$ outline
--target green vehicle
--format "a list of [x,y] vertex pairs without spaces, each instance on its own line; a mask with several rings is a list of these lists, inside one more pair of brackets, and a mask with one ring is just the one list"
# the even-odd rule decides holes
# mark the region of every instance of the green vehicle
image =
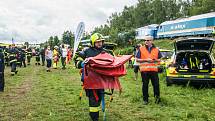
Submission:
[[173,84],[187,84],[198,85],[205,84],[214,85],[215,83],[215,61],[212,52],[213,47],[215,39],[213,38],[200,38],[194,37],[196,38],[185,38],[176,40],[174,44],[175,50],[170,60],[167,64],[166,71],[166,82],[167,86],[169,86]]

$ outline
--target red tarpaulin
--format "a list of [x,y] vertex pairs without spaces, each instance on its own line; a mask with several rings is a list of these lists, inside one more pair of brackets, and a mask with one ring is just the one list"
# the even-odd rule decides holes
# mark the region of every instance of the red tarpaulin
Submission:
[[122,76],[126,74],[126,69],[124,65],[132,56],[130,55],[126,55],[119,57],[114,57],[111,55],[107,53],[102,53],[98,55],[97,56],[88,58],[88,61],[85,65],[84,72],[84,85],[85,89],[121,89],[120,83],[118,79],[119,76]]

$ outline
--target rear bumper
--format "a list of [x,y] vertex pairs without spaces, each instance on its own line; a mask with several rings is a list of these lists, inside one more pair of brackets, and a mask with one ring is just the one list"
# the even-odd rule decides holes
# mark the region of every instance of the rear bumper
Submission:
[[201,78],[191,77],[187,78],[183,77],[173,77],[167,76],[166,79],[167,83],[170,84],[187,84],[187,83],[196,85],[203,84],[208,84],[215,85],[215,78]]

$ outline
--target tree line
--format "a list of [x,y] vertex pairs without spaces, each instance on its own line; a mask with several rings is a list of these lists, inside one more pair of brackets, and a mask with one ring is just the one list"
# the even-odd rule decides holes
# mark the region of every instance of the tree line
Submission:
[[116,43],[120,46],[124,46],[131,41],[128,40],[134,39],[135,35],[135,29],[141,27],[152,24],[159,24],[165,21],[172,20],[180,18],[183,18],[195,15],[207,13],[215,11],[215,1],[213,0],[138,0],[138,2],[136,5],[128,7],[129,6],[125,6],[122,12],[118,13],[119,12],[112,13],[112,15],[107,19],[107,23],[98,27],[95,28],[94,32],[99,32],[104,35],[110,35],[111,37],[111,41]]
[[[124,6],[124,8],[122,12],[118,12],[112,13],[112,14],[107,20],[106,24],[96,27],[95,28],[92,33],[97,32],[101,33],[105,36],[110,36],[110,37],[109,41],[112,42],[117,43],[120,47],[129,45],[127,44],[132,44],[133,41],[135,37],[135,29],[141,27],[151,24],[159,24],[165,21],[172,20],[180,18],[183,18],[195,15],[202,14],[215,11],[215,7],[214,0],[138,0],[138,2],[136,5],[128,7],[129,6]],[[62,40],[59,40],[58,36],[52,36],[44,43],[42,44],[48,45],[48,44],[52,46],[58,45],[61,43],[69,44],[69,45],[73,46],[74,40],[74,33],[70,31],[64,31],[62,35]],[[89,39],[89,34],[85,32],[84,39]]]

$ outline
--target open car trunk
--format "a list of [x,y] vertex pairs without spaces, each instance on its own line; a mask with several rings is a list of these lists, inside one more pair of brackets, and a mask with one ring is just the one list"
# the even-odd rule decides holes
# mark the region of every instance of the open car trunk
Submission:
[[176,64],[175,62],[176,70],[177,72],[186,74],[191,73],[210,73],[212,69],[212,62],[210,57],[208,53],[207,52],[195,51],[190,51],[188,52],[181,52],[177,54],[176,59]]

